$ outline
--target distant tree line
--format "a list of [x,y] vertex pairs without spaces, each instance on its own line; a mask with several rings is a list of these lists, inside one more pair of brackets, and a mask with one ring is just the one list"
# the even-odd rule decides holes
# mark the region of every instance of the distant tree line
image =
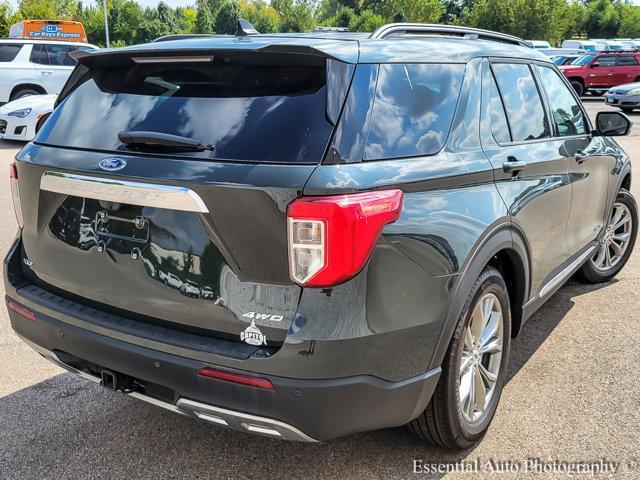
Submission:
[[[347,27],[352,31],[371,31],[384,23],[401,21],[457,24],[499,31],[530,39],[547,40],[556,45],[567,37],[582,36],[592,38],[640,38],[640,7],[634,5],[628,0],[270,0],[194,0],[194,6],[172,8],[162,1],[155,7],[141,7],[135,0],[108,0],[107,5],[112,47],[146,42],[161,36],[176,33],[233,33],[238,18],[247,18],[261,33],[310,31],[319,26]],[[80,21],[84,24],[90,42],[100,45],[105,43],[102,3],[87,5],[77,0],[20,0],[16,9],[5,0],[0,0],[0,37],[7,37],[9,25],[24,19],[67,19]]]

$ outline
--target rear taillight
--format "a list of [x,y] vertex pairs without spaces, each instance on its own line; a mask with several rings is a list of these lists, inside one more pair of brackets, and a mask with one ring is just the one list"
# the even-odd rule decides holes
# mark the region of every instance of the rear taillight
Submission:
[[356,275],[363,267],[367,261],[384,226],[397,220],[400,215],[402,203],[402,190],[389,190],[331,196],[307,197],[298,198],[288,206],[288,240],[290,275],[293,281],[301,285],[313,287],[330,287],[343,282]]
[[10,181],[13,204],[16,218],[19,228],[23,229],[23,218],[20,198],[18,182],[18,174],[16,164],[12,163],[10,166]]

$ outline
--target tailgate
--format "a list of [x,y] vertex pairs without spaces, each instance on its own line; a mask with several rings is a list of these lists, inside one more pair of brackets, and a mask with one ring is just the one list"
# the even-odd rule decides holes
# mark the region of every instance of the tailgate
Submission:
[[[105,175],[97,166],[104,155],[31,145],[22,152],[17,162],[25,223],[23,234],[23,272],[31,280],[69,298],[116,314],[232,339],[271,345],[282,343],[295,313],[301,289],[289,281],[286,251],[286,205],[298,195],[314,166],[232,164],[180,162],[180,169],[191,174],[196,178],[175,178],[173,161],[127,156],[127,169],[141,176]],[[245,332],[253,321],[264,337]],[[145,172],[154,172],[153,178],[142,178]],[[186,166],[199,167],[197,174]],[[74,166],[70,171],[62,166]],[[215,182],[205,180],[215,177]]]

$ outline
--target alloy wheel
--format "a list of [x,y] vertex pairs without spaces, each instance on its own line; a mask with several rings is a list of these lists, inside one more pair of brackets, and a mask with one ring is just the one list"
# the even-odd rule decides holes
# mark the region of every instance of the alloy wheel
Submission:
[[501,366],[503,339],[503,316],[501,304],[494,293],[485,293],[473,308],[470,319],[465,328],[463,335],[463,345],[459,368],[458,391],[458,397],[459,407],[464,418],[471,423],[479,421],[483,416],[495,391],[497,381]]
[[600,247],[591,260],[595,268],[600,271],[606,271],[615,267],[622,259],[627,249],[633,228],[633,222],[630,210],[624,203],[616,202],[614,205],[610,222],[600,243]]

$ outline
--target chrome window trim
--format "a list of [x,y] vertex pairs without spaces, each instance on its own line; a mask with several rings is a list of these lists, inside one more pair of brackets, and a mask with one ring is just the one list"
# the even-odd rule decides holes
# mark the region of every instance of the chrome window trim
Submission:
[[189,188],[176,186],[135,182],[110,178],[86,176],[60,172],[47,171],[42,174],[40,185],[41,190],[62,194],[113,202],[174,210],[204,213],[210,212],[199,195]]

